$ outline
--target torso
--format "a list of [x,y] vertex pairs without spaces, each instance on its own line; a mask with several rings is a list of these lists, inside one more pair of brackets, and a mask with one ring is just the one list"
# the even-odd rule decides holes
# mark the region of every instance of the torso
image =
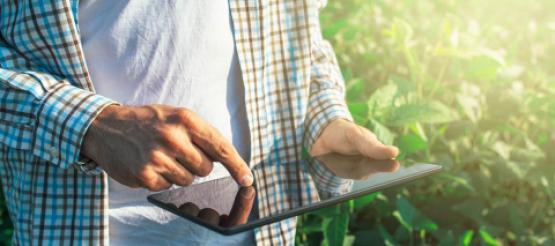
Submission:
[[[79,7],[81,38],[90,74],[97,93],[127,105],[164,104],[191,109],[216,128],[233,143],[246,161],[249,157],[249,134],[244,102],[244,91],[230,21],[228,4],[226,0],[204,1],[200,0],[164,1],[126,1],[82,0]],[[216,242],[252,242],[252,233],[231,238],[222,238],[150,204],[145,199],[150,192],[143,189],[130,189],[110,179],[109,185],[110,241],[114,244],[152,244],[161,240],[167,243],[205,243],[210,239]],[[207,178],[196,179],[196,183],[229,175],[221,165],[216,164],[213,171]]]

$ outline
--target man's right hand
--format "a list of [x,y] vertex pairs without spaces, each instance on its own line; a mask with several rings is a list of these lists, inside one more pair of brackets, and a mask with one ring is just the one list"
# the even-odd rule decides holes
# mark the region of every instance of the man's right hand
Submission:
[[223,164],[238,183],[243,186],[250,186],[253,182],[253,177],[249,168],[239,155],[231,143],[227,140],[215,129],[190,110],[163,105],[151,105],[139,107],[111,105],[105,108],[95,119],[86,133],[82,147],[82,153],[96,162],[111,177],[122,184],[132,187],[144,187],[153,191],[157,191],[168,188],[173,184],[184,186],[190,185],[195,176],[206,176],[212,171],[213,165],[212,161],[217,161]]

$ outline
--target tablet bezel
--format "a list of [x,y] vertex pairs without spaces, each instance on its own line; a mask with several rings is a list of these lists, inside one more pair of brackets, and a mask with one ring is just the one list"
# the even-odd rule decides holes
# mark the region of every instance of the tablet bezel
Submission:
[[365,195],[403,184],[440,172],[442,168],[441,166],[433,164],[418,163],[414,165],[425,165],[430,167],[424,170],[416,172],[409,176],[397,179],[390,182],[370,187],[361,190],[350,192],[346,194],[330,198],[307,205],[285,211],[281,213],[261,218],[239,225],[231,227],[223,227],[216,225],[210,224],[196,217],[190,216],[180,211],[176,208],[156,199],[155,196],[166,191],[150,195],[147,198],[148,201],[161,208],[169,211],[179,216],[224,235],[231,235],[253,229],[258,227],[276,222],[322,208],[333,206],[346,201]]

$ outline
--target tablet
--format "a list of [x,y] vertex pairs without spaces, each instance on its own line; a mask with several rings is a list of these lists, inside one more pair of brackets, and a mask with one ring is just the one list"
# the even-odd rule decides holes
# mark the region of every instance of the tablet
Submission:
[[[351,191],[345,194],[331,197],[300,206],[265,217],[259,217],[256,195],[256,185],[249,187],[239,187],[231,177],[222,178],[186,187],[182,187],[153,194],[147,197],[148,201],[162,208],[202,226],[225,235],[235,234],[278,221],[322,208],[332,206],[355,198],[400,185],[434,174],[442,170],[440,165],[419,163],[408,166],[401,165],[396,161],[389,161],[389,165],[383,161],[367,162],[363,164],[365,168],[372,171],[361,172],[360,168],[347,167],[359,180],[354,181]],[[336,169],[333,173],[341,173]],[[336,162],[342,160],[335,158]],[[349,175],[345,172],[344,177]],[[338,165],[342,167],[346,165]]]

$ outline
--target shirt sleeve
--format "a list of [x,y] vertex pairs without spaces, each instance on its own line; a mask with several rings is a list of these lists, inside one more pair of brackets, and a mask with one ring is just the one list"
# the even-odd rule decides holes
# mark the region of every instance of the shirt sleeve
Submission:
[[111,100],[84,89],[79,88],[73,85],[67,80],[43,71],[25,69],[30,63],[8,47],[0,39],[0,143],[14,149],[29,151],[37,158],[63,168],[67,168],[76,162],[91,163],[88,159],[80,157],[80,151],[85,133],[93,120],[105,106],[115,103]]
[[[311,64],[310,91],[305,128],[304,144],[309,152],[317,138],[318,138],[325,127],[332,121],[336,119],[342,119],[353,121],[352,117],[345,102],[344,81],[332,47],[322,36],[319,21],[318,10],[325,5],[325,1],[318,1],[310,17],[311,55]],[[325,196],[344,193],[350,190],[353,181],[349,179],[344,179],[336,176],[315,159],[308,160],[308,168],[312,175],[321,196]]]

